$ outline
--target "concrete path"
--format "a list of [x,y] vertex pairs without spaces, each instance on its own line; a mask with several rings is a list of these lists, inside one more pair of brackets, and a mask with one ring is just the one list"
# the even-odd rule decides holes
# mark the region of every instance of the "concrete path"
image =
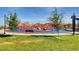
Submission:
[[43,34],[39,33],[38,34],[36,33],[29,33],[31,34],[25,33],[18,33],[10,32],[6,32],[6,34],[13,35],[72,35],[72,33],[58,33],[60,34],[56,33],[51,34],[45,33],[41,33]]
[[0,34],[3,34],[4,32],[4,30],[0,30]]
[[[10,32],[6,32],[6,34],[13,35],[72,35],[72,32],[62,33],[57,34],[59,33],[51,33],[53,34],[49,33],[51,34],[47,33],[22,33]],[[0,30],[0,34],[3,34],[4,32],[4,30]],[[77,34],[79,34],[79,32],[74,32]]]

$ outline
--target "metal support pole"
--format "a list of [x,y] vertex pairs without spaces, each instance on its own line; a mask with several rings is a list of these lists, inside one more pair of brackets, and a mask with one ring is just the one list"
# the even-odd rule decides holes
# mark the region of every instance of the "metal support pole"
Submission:
[[72,25],[73,35],[75,35],[75,22],[76,18],[75,14],[73,14],[72,19]]
[[6,34],[6,30],[5,32],[6,26],[6,15],[4,15],[4,34]]

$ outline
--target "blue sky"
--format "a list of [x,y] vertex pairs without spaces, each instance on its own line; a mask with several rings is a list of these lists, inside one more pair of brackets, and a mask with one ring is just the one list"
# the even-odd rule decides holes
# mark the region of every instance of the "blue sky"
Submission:
[[[23,22],[27,22],[31,24],[36,23],[47,23],[48,21],[48,17],[50,17],[52,12],[54,9],[54,7],[0,7],[0,26],[4,25],[3,24],[4,16],[4,14],[8,14],[12,12],[16,12],[18,16],[19,21]],[[78,18],[79,14],[79,8],[77,7],[58,7],[57,10],[58,8],[58,12],[63,14],[63,22],[66,23],[71,23],[72,22],[71,17],[73,14],[74,12]]]

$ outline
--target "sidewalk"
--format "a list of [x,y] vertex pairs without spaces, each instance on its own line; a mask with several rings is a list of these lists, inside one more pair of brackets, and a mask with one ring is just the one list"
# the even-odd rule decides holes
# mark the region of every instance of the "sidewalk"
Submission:
[[[6,32],[6,34],[11,35],[72,35],[73,32],[61,33],[57,34],[59,33],[39,33],[41,32],[37,33],[29,33],[31,32],[27,33],[21,33],[17,32],[19,33],[15,32]],[[4,32],[4,30],[0,30],[0,34],[3,34]],[[79,34],[79,32],[76,32],[74,33]]]
[[72,33],[71,32],[67,33],[58,33],[60,34],[56,33],[49,34],[47,33],[41,33],[43,34],[39,33],[20,33],[10,32],[6,32],[6,34],[13,35],[72,35]]

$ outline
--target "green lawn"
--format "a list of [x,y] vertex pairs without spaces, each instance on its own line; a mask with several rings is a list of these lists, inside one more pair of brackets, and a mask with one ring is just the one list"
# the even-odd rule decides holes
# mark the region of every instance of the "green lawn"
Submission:
[[65,36],[58,36],[60,37],[56,36],[8,36],[0,35],[0,50],[5,50],[9,51],[7,50],[11,51],[15,51],[13,50],[18,51],[53,51],[51,50],[60,51],[64,51],[62,50],[67,51],[69,51],[74,50],[76,50],[74,51],[79,50],[79,35],[74,35],[76,36],[71,35],[67,36],[63,35]]

